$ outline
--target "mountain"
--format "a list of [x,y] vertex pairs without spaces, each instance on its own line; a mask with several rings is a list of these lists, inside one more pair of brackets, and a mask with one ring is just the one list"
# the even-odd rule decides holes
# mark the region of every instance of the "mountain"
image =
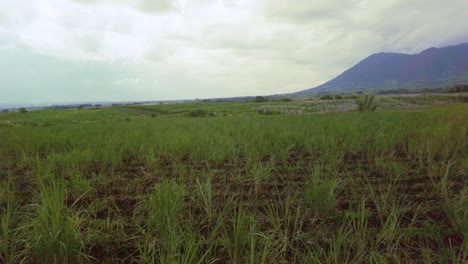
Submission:
[[468,43],[463,43],[458,45],[441,48],[430,48],[418,54],[380,53],[374,54],[368,57],[330,81],[317,87],[298,92],[298,94],[335,93],[363,91],[380,91],[396,89],[419,89],[434,88],[451,85],[460,84],[468,84]]

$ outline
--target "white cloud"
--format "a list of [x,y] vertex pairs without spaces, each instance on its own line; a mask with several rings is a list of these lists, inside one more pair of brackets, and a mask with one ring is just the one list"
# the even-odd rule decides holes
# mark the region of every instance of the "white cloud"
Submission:
[[[136,98],[145,99],[162,99],[251,95],[291,92],[316,86],[342,72],[371,53],[383,51],[404,52],[416,52],[431,46],[442,46],[468,40],[464,10],[468,10],[468,2],[464,0],[441,1],[437,0],[343,0],[339,1],[321,0],[256,0],[82,0],[14,1],[0,0],[0,57],[9,49],[13,48],[42,55],[35,59],[48,57],[58,59],[66,66],[66,62],[117,69],[110,78],[99,78],[95,76],[67,75],[71,83],[84,79],[95,78],[96,89],[101,89],[100,94],[109,94],[111,100],[118,100],[128,96],[124,89],[126,85],[131,86]],[[57,91],[67,97],[69,93],[80,98],[79,93],[65,90]],[[120,83],[118,93],[114,90],[116,80],[125,80]],[[0,87],[0,96],[8,91]],[[28,89],[37,89],[32,82]]]

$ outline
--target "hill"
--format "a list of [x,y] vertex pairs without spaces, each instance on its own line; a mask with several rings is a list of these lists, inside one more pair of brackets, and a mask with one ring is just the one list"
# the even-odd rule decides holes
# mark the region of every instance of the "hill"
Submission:
[[468,83],[468,43],[463,43],[458,45],[441,48],[430,48],[418,54],[382,53],[373,54],[328,82],[317,87],[298,92],[298,94],[335,93],[363,91],[380,91],[396,89],[409,89],[407,90],[434,88],[459,84],[464,84]]

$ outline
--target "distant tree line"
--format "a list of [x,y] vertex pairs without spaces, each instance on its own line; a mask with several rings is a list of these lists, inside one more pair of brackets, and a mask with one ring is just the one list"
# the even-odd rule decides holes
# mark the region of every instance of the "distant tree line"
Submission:
[[352,99],[356,99],[360,96],[354,95],[347,95],[349,96],[341,95],[324,95],[319,98],[322,100],[337,100]]
[[260,96],[256,96],[254,100],[254,102],[268,102],[268,99],[266,97]]
[[468,92],[468,84],[458,84],[460,85],[456,85],[448,89],[448,92],[453,93]]
[[417,89],[411,89],[403,88],[378,91],[377,93],[380,94],[409,94],[430,93],[455,93],[468,92],[468,84],[457,84],[459,85],[454,85],[452,86],[435,88]]
[[95,107],[101,107],[101,104],[75,104],[71,105],[54,105],[47,108],[50,109],[59,110],[76,109],[90,108]]

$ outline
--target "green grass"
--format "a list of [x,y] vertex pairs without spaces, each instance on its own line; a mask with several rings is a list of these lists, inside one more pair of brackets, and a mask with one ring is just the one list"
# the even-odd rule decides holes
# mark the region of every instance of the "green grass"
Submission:
[[[377,112],[335,112],[315,114],[318,110],[348,104],[346,99],[323,106],[321,100],[259,103],[195,103],[149,106],[123,106],[92,110],[30,111],[26,113],[0,113],[0,263],[287,263],[463,263],[468,260],[467,223],[467,150],[468,106],[445,98],[441,107],[432,96],[426,100],[428,108],[393,108],[388,105],[399,98],[376,97]],[[274,115],[258,114],[259,106],[279,113]],[[189,114],[199,109],[205,114],[194,118]]]
[[334,213],[336,208],[336,196],[335,191],[338,187],[338,183],[335,175],[323,175],[321,170],[318,166],[313,172],[309,179],[306,183],[304,191],[304,195],[309,207],[312,211],[315,214],[322,217],[326,217],[329,215]]
[[27,248],[31,249],[31,255],[27,257],[33,259],[38,263],[75,263],[80,260],[82,247],[79,226],[79,216],[72,214],[64,204],[66,196],[64,184],[59,180],[49,178],[41,180],[40,187],[41,191],[38,195],[40,200],[40,204],[31,204],[33,210],[29,219],[30,227],[27,227]]

